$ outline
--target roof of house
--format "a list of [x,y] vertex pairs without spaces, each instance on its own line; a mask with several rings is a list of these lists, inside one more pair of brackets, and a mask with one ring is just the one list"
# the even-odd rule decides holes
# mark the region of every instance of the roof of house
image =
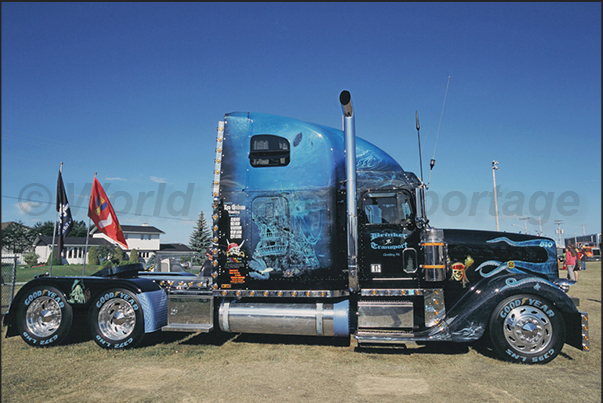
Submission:
[[[156,234],[165,234],[165,232],[153,226],[143,225],[139,226],[135,225],[121,225],[121,228],[124,233],[133,233]],[[98,232],[98,228],[94,225],[93,225],[90,233],[93,234]]]
[[160,251],[163,252],[195,252],[187,246],[188,245],[178,243],[174,243],[172,244],[160,244]]
[[[86,237],[65,237],[64,246],[86,246]],[[44,246],[51,245],[53,236],[48,236],[38,235],[34,241],[33,246],[35,247],[39,245]],[[88,246],[107,245],[113,245],[106,240],[102,238],[96,238],[88,237]],[[57,244],[57,240],[55,237],[55,245]]]

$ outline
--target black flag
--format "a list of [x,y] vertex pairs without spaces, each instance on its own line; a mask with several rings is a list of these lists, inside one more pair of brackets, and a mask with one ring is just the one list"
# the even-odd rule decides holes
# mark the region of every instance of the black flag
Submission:
[[60,170],[57,185],[57,193],[56,210],[59,214],[58,249],[58,256],[62,257],[62,251],[65,238],[73,226],[73,222],[69,205],[62,178],[62,174]]

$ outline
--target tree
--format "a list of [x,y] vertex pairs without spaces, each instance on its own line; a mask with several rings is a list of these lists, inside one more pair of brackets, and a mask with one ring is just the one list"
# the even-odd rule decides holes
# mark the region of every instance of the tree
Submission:
[[46,264],[48,267],[51,263],[51,258],[52,260],[52,265],[55,266],[62,265],[62,259],[59,255],[58,257],[58,249],[56,248],[54,248],[52,253],[49,256],[47,260]]
[[69,236],[74,237],[86,237],[88,229],[86,225],[85,221],[81,220],[82,221],[75,221],[73,222],[73,226],[70,232],[69,231]]
[[[32,230],[35,235],[36,236],[40,234],[44,236],[52,236],[55,225],[53,221],[37,222],[32,228]],[[69,236],[74,237],[85,237],[87,234],[87,228],[84,220],[80,221],[74,221],[73,226],[70,232],[69,231]],[[59,230],[57,227],[56,234],[57,235],[59,234]]]
[[112,256],[113,249],[112,245],[108,244],[104,244],[102,245],[96,246],[96,253],[100,264],[102,264],[107,261],[111,262],[110,261]]
[[139,256],[138,258],[138,253],[136,249],[132,249],[130,253],[130,255],[129,260],[131,264],[136,263],[140,263]]
[[51,221],[46,221],[44,222],[37,222],[32,228],[32,230],[36,236],[38,235],[47,236],[51,236],[53,235],[54,223]]
[[33,249],[33,241],[35,240],[35,236],[31,229],[23,225],[22,221],[17,221],[11,223],[4,228],[1,235],[2,241],[2,247],[8,251],[14,253],[22,253]]
[[193,232],[190,237],[189,245],[191,249],[195,252],[194,262],[202,265],[206,261],[206,256],[205,252],[211,245],[211,234],[207,224],[204,217],[204,213],[202,211],[200,214]]
[[98,255],[97,248],[98,247],[94,246],[90,248],[88,252],[88,263],[91,265],[98,265],[100,264]]
[[110,259],[112,263],[116,264],[116,265],[123,261],[125,256],[123,251],[120,246],[116,245],[113,249],[112,254]]
[[24,255],[23,256],[24,261],[31,267],[32,267],[38,264],[38,258],[41,257],[34,252],[32,251]]

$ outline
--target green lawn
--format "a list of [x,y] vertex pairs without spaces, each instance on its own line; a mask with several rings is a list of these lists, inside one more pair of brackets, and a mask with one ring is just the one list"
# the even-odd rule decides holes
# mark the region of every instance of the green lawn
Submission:
[[[589,262],[586,272],[580,272],[578,283],[570,289],[570,295],[580,299],[579,309],[589,314],[591,349],[586,353],[566,344],[559,356],[546,365],[531,366],[501,361],[486,350],[443,342],[425,346],[412,343],[394,348],[358,349],[350,339],[262,335],[245,335],[163,332],[148,335],[148,341],[135,349],[122,351],[104,350],[88,339],[50,348],[31,348],[19,336],[3,339],[1,344],[2,376],[1,382],[2,402],[20,403],[43,402],[107,402],[152,403],[231,402],[260,403],[306,402],[453,403],[550,403],[562,402],[601,403],[601,262]],[[64,266],[77,272],[78,266]],[[566,272],[560,270],[560,276],[565,278]]]
[[[37,275],[47,273],[50,271],[50,266],[30,267],[22,265],[17,267],[17,275],[16,282],[27,282],[33,279]],[[82,276],[83,265],[53,265],[52,270],[52,276]],[[86,265],[85,275],[91,275],[100,269],[99,265]]]

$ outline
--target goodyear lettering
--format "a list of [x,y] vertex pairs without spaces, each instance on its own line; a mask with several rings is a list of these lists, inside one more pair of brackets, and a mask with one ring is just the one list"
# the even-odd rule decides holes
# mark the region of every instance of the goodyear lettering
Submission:
[[99,299],[96,304],[96,307],[99,308],[106,302],[111,299],[114,298],[115,294],[112,292],[106,294]]
[[[528,298],[527,303],[531,306],[537,307],[538,308],[543,311],[546,315],[550,317],[554,316],[554,312],[550,309],[549,309],[548,305],[542,303],[540,300]],[[524,304],[525,306],[525,301]]]
[[501,318],[505,318],[509,313],[511,310],[521,305],[522,305],[522,301],[519,299],[510,302],[503,307],[500,313]]
[[117,292],[113,293],[115,292],[108,293],[103,296],[99,298],[96,304],[96,307],[99,308],[106,302],[114,298],[121,298],[123,299],[131,305],[134,310],[138,310],[139,308],[137,304],[134,299],[130,296],[121,292],[117,291]]
[[27,306],[35,299],[41,296],[42,296],[42,291],[35,291],[26,298],[24,304]]
[[54,292],[46,290],[42,291],[38,290],[29,295],[24,301],[25,306],[29,306],[34,300],[42,296],[42,295],[46,295],[56,301],[61,308],[65,307],[64,306],[64,302],[60,299],[62,298]]

